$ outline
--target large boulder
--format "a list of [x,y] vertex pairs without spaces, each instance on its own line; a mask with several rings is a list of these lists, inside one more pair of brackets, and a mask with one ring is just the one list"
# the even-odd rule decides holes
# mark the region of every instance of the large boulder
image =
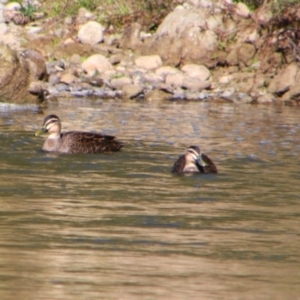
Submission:
[[272,79],[268,87],[268,91],[269,93],[278,94],[282,94],[286,92],[294,85],[296,81],[296,77],[299,69],[298,68],[297,63],[292,63],[285,68],[277,75]]
[[212,18],[209,9],[199,8],[187,8],[179,7],[169,14],[163,21],[158,28],[156,33],[153,37],[146,39],[140,51],[143,55],[147,55],[157,53],[162,59],[164,64],[168,64],[173,66],[177,66],[182,63],[195,63],[210,64],[211,56],[214,51],[218,48],[219,43],[217,34],[214,32],[224,30],[224,25],[219,17]]
[[38,63],[40,57],[37,53],[29,51],[24,53],[21,55],[3,43],[0,43],[0,102],[7,102],[19,104],[39,104],[43,99],[42,94],[30,93],[29,91],[30,83],[35,80],[43,79],[44,75],[43,66]]

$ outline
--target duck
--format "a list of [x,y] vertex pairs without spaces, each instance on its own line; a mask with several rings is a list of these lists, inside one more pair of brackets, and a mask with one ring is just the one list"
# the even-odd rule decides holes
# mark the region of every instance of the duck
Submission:
[[197,173],[195,172],[202,173],[218,173],[216,165],[213,162],[206,154],[202,153],[201,152],[199,147],[197,146],[190,146],[187,150],[185,154],[181,155],[174,164],[171,171],[173,173]]
[[114,136],[107,135],[103,135],[99,133],[77,131],[61,132],[61,122],[58,116],[54,114],[50,114],[44,118],[43,123],[41,129],[35,132],[35,136],[39,136],[45,133],[49,134],[44,143],[42,149],[47,152],[66,153],[101,153],[118,151],[125,145],[121,142],[116,140]]

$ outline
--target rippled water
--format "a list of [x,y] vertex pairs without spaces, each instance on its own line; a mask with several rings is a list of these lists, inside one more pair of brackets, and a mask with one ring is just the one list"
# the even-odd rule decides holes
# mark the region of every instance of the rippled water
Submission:
[[[0,299],[221,299],[300,299],[299,217],[300,213],[299,161],[300,143],[299,107],[293,107],[173,102],[92,101],[78,100],[64,101],[41,112],[31,108],[24,110],[0,105],[0,206]],[[126,145],[121,152],[101,155],[64,155],[48,154],[40,151],[44,138],[32,136],[41,125],[43,118],[50,113],[57,113],[62,120],[64,129],[100,131],[118,136]],[[170,173],[173,162],[192,144],[199,145],[215,162],[219,170],[217,175],[178,176]]]

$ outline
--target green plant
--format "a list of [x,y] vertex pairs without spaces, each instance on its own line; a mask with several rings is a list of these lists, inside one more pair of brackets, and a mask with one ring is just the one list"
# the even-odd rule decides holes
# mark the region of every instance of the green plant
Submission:
[[98,5],[97,4],[97,0],[78,0],[77,3],[78,8],[82,7],[87,9],[91,11],[95,10],[96,9]]
[[113,74],[109,77],[112,79],[116,79],[121,78],[125,76],[123,73],[117,72]]
[[226,49],[226,42],[224,41],[219,41],[219,43],[218,48],[223,51],[224,50]]
[[21,8],[20,11],[26,16],[30,19],[33,20],[34,16],[34,13],[38,11],[37,10],[35,6],[34,6],[29,2],[25,5],[21,4]]
[[240,2],[246,4],[249,8],[250,10],[254,10],[256,9],[263,4],[264,0],[233,0],[233,2],[238,3]]

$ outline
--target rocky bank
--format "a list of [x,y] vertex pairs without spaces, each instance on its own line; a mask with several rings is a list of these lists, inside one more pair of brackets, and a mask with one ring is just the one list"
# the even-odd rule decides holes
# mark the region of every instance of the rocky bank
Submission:
[[[154,33],[143,32],[140,23],[133,23],[123,29],[121,33],[110,33],[112,28],[106,28],[97,21],[97,13],[81,8],[76,16],[68,17],[61,22],[38,13],[29,18],[24,15],[19,3],[0,4],[0,33],[2,42],[0,46],[0,101],[18,103],[33,103],[40,104],[58,100],[62,97],[132,98],[175,100],[216,101],[251,103],[284,103],[297,104],[299,99],[300,85],[298,38],[300,32],[286,23],[298,22],[300,8],[293,4],[278,17],[273,14],[270,5],[266,3],[253,12],[243,3],[234,4],[229,0],[188,0],[179,4],[173,11],[168,14]],[[36,7],[41,7],[40,2],[33,2]],[[286,22],[281,22],[284,17]]]

